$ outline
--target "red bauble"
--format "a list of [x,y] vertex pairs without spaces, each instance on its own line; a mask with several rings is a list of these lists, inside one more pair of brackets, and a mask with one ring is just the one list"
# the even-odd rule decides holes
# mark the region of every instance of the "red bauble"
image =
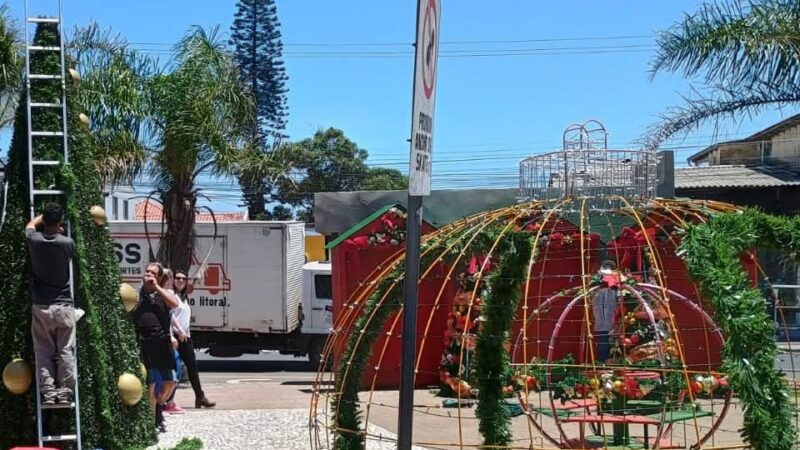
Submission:
[[640,338],[638,334],[632,334],[629,339],[631,344],[633,345],[637,345],[640,341]]

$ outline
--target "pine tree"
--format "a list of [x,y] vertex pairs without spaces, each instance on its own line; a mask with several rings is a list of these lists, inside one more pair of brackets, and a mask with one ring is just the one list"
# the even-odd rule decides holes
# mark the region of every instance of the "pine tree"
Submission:
[[[78,122],[79,111],[68,110],[70,165],[42,174],[45,185],[54,184],[66,191],[66,212],[71,224],[76,247],[75,304],[87,312],[77,325],[78,367],[82,434],[85,448],[125,449],[142,447],[155,442],[154,423],[146,396],[134,407],[125,406],[117,394],[117,378],[124,372],[140,375],[138,348],[132,323],[124,311],[119,296],[120,275],[109,230],[91,221],[88,213],[91,206],[102,204],[102,190],[90,145],[86,145],[89,134]],[[14,358],[21,358],[34,366],[31,337],[31,300],[28,294],[30,270],[23,229],[29,218],[26,98],[24,94],[20,96],[10,150],[7,176],[9,182],[6,220],[0,233],[0,362],[2,367]],[[12,395],[0,385],[0,449],[36,442],[35,385],[22,395]],[[32,80],[31,99],[38,102],[60,102],[60,85],[49,80]],[[59,63],[56,52],[36,52],[31,59],[31,73],[57,74]],[[41,130],[59,130],[61,119],[57,109],[35,109],[33,118],[34,128]],[[36,139],[33,156],[38,159],[58,159],[62,153],[60,139]],[[59,34],[56,24],[40,24],[33,40],[36,45],[58,46]],[[54,418],[45,423],[55,426],[70,426]],[[68,105],[74,93],[72,85],[68,83]],[[71,428],[58,428],[49,432],[67,431]]]
[[[235,47],[235,55],[242,74],[251,86],[257,109],[253,122],[251,141],[257,152],[265,153],[286,137],[284,133],[288,112],[286,95],[288,91],[286,84],[288,80],[282,58],[283,45],[281,39],[280,25],[274,0],[239,0],[232,29],[231,45]],[[239,178],[251,219],[256,219],[264,216],[266,207],[265,195],[270,193],[272,186],[267,186],[263,179],[245,173]]]

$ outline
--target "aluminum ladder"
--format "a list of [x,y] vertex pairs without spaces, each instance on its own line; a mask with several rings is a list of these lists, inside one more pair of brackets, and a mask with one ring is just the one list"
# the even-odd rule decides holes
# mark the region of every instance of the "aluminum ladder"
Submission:
[[[25,0],[25,81],[27,112],[27,136],[30,215],[32,220],[36,215],[35,208],[37,197],[60,197],[63,205],[66,198],[65,191],[49,187],[45,189],[37,188],[36,168],[47,167],[56,169],[63,164],[69,164],[67,121],[66,80],[63,20],[63,0],[57,0],[58,11],[56,15],[48,15],[31,16],[29,10],[29,0]],[[81,437],[77,361],[77,340],[74,357],[75,365],[75,382],[74,397],[72,403],[58,403],[51,405],[43,405],[40,391],[38,362],[36,366],[36,405],[38,444],[42,448],[45,443],[58,442],[74,442],[75,450],[81,450]],[[74,417],[74,430],[59,434],[44,435],[44,412],[48,410],[63,410],[71,412]],[[60,73],[31,73],[30,63],[31,55],[36,52],[55,52],[59,54],[60,66]],[[61,88],[61,102],[32,102],[31,85],[33,80],[43,83],[59,83]],[[31,45],[31,26],[35,27],[42,24],[55,24],[58,28],[59,46],[49,46]],[[38,141],[47,139],[61,139],[62,159],[44,160],[34,159],[34,140]],[[59,111],[61,116],[61,129],[53,130],[33,130],[33,112],[46,109]],[[70,263],[70,290],[74,300],[74,267]],[[67,219],[66,226],[67,236],[71,236],[71,224]]]

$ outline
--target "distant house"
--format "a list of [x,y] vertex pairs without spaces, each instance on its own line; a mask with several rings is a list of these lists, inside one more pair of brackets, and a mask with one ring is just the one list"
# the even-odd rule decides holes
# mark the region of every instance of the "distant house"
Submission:
[[689,167],[675,169],[675,196],[724,201],[745,206],[755,206],[776,214],[800,214],[800,113],[743,139],[713,144],[688,158]]
[[143,200],[143,194],[124,190],[119,191],[115,190],[104,194],[104,207],[108,220],[115,221],[126,221],[135,220],[134,215],[134,207],[136,202]]
[[[800,214],[800,113],[743,139],[718,143],[708,147],[688,158],[691,167],[675,169],[676,195],[698,199],[720,200],[744,206],[758,207],[768,212],[785,215]],[[763,269],[773,284],[773,295],[788,309],[783,313],[783,320],[779,320],[778,309],[772,308],[779,333],[787,334],[793,340],[800,338],[800,288],[774,288],[780,284],[800,285],[800,266],[789,263],[781,252],[774,252],[761,249],[758,254]]]
[[[162,221],[163,211],[161,204],[150,200],[140,200],[135,206],[134,220],[139,221],[158,222]],[[215,212],[212,218],[212,213],[204,212],[196,213],[195,222],[211,222],[215,220],[218,222],[239,222],[248,220],[248,214],[246,210],[241,211],[227,212]]]
[[[147,195],[140,192],[135,192],[131,187],[121,187],[105,193],[104,208],[109,221],[142,221],[147,217],[147,222],[160,222],[162,218],[162,207],[160,203],[154,200],[148,200]],[[235,222],[248,220],[248,215],[246,210],[214,213],[218,222]],[[196,222],[212,222],[211,214],[207,212],[197,213]]]

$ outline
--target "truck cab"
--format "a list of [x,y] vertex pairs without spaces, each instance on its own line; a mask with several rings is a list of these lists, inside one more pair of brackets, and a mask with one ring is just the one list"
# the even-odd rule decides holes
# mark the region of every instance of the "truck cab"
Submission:
[[332,327],[332,314],[333,308],[331,266],[331,262],[308,262],[303,267],[303,282],[302,295],[303,318],[301,328],[301,334],[310,336],[308,355],[309,359],[314,367],[318,366],[321,359],[321,355],[324,344]]

